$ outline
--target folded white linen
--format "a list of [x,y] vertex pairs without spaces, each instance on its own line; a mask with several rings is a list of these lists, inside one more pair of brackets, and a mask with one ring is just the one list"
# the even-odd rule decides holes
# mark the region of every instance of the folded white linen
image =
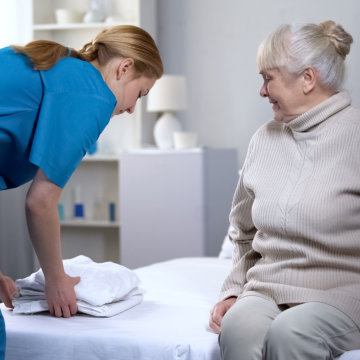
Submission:
[[[140,303],[143,297],[143,291],[138,288],[140,281],[137,275],[129,269],[121,265],[111,262],[97,263],[85,256],[81,255],[74,258],[63,261],[65,272],[71,276],[81,276],[81,281],[75,286],[78,308],[81,312],[95,316],[103,316],[107,317],[115,315],[128,309]],[[19,297],[13,300],[14,309],[14,313],[34,313],[49,310],[45,298],[45,278],[41,269],[25,278],[16,280],[16,284],[19,289]]]

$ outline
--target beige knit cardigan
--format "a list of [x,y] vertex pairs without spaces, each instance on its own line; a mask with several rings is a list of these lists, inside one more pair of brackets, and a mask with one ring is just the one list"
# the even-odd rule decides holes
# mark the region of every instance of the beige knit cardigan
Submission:
[[233,230],[229,236],[234,243],[233,267],[222,287],[220,300],[231,296],[244,296],[256,294],[274,299],[277,304],[299,303],[313,301],[325,302],[348,314],[360,328],[360,111],[352,107],[348,92],[340,92],[286,124],[275,121],[271,121],[260,128],[252,138],[234,197],[230,220]]

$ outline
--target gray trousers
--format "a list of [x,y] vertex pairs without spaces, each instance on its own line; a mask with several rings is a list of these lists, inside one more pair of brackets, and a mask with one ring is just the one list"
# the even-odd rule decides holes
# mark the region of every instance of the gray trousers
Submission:
[[360,349],[360,331],[352,320],[342,312],[331,306],[320,302],[311,302],[292,307],[276,305],[275,301],[256,296],[247,296],[238,300],[230,309],[223,318],[221,326],[221,333],[219,339],[222,359],[229,360],[332,360],[349,350]]

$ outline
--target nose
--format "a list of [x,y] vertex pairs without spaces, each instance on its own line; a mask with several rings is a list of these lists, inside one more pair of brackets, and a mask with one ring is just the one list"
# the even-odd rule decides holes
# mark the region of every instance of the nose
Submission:
[[260,96],[265,98],[269,96],[268,95],[267,89],[265,83],[266,82],[264,82],[260,90]]
[[135,106],[134,104],[133,106],[127,109],[126,112],[129,112],[127,113],[132,114],[134,112]]

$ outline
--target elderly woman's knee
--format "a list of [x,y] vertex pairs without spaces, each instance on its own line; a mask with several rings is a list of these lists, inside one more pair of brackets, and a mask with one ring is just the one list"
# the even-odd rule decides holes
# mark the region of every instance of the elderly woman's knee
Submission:
[[240,313],[233,316],[229,314],[223,318],[219,340],[222,358],[229,360],[242,358],[245,359],[261,359],[261,339],[258,339],[257,333],[259,332],[256,326],[251,326],[251,322],[249,322],[249,314]]
[[251,322],[249,322],[249,314],[238,304],[236,304],[227,312],[222,320],[221,327],[221,333],[219,339],[220,346],[230,348],[239,348],[244,347],[248,344],[252,337],[251,335]]
[[221,345],[227,344],[228,346],[232,346],[240,348],[244,348],[249,347],[249,344],[257,344],[261,342],[266,330],[263,329],[261,318],[264,316],[254,313],[249,313],[248,309],[243,307],[241,304],[235,304],[225,315],[222,321],[221,327],[220,344]]
[[287,347],[294,348],[298,342],[299,332],[294,319],[288,317],[283,313],[276,318],[272,323],[265,337],[264,342],[264,347],[268,348]]
[[223,319],[222,318],[221,329],[221,333],[219,339],[220,345],[225,343],[229,344],[234,342],[234,343],[238,342],[240,337],[238,333],[242,333],[242,322],[235,310],[231,308],[225,315]]

